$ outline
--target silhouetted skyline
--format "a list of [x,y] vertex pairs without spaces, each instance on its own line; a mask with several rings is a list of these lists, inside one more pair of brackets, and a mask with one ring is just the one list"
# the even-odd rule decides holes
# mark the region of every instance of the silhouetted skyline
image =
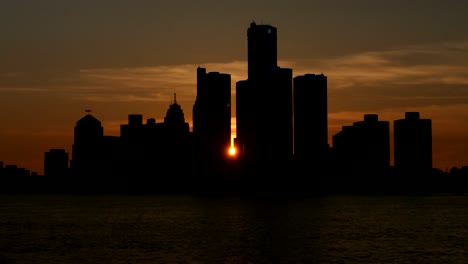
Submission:
[[[233,88],[236,81],[247,79],[247,55],[246,26],[253,20],[261,24],[271,24],[278,28],[278,66],[294,69],[294,75],[312,73],[328,75],[329,127],[328,143],[331,144],[331,136],[343,126],[361,118],[365,113],[378,113],[381,120],[396,120],[405,112],[417,111],[433,120],[435,166],[444,169],[462,165],[466,162],[467,127],[463,122],[466,118],[466,44],[467,34],[465,25],[467,5],[459,1],[412,3],[397,1],[381,3],[367,1],[351,4],[345,1],[330,3],[307,1],[288,3],[271,3],[267,5],[250,1],[233,3],[207,2],[198,5],[193,3],[137,3],[129,2],[111,3],[105,2],[54,3],[47,1],[26,4],[12,1],[2,6],[4,40],[1,45],[0,84],[1,98],[0,160],[42,172],[42,153],[50,148],[64,148],[70,153],[73,140],[73,120],[78,120],[85,109],[92,109],[94,115],[105,122],[106,134],[117,136],[129,112],[140,113],[149,117],[162,118],[174,92],[178,93],[178,101],[185,111],[188,123],[193,126],[191,110],[195,97],[196,74],[192,70],[199,65],[209,70],[230,73]],[[235,92],[232,93],[233,122],[236,110]],[[236,16],[220,15],[227,10]]]
[[[197,67],[196,99],[193,105],[194,130],[190,131],[189,123],[185,119],[184,109],[178,104],[175,92],[162,123],[149,117],[144,124],[142,114],[128,113],[128,124],[120,124],[120,136],[105,135],[101,121],[92,115],[90,109],[75,125],[71,160],[64,149],[51,149],[44,153],[44,178],[49,188],[65,191],[79,191],[184,192],[208,192],[287,193],[304,192],[308,194],[323,193],[426,193],[455,190],[452,183],[441,189],[438,184],[450,182],[449,178],[442,178],[442,170],[433,167],[432,138],[432,119],[420,119],[420,112],[404,112],[405,119],[393,120],[395,130],[391,141],[390,120],[380,120],[377,113],[364,114],[363,119],[341,127],[341,131],[332,135],[332,146],[327,144],[328,126],[328,77],[323,74],[308,73],[294,77],[292,68],[283,68],[277,65],[277,27],[252,22],[247,30],[249,74],[247,80],[240,80],[236,82],[237,122],[234,146],[238,151],[234,156],[227,153],[231,145],[231,75],[227,73],[207,72],[205,68]],[[26,171],[2,164],[0,171],[5,189],[10,184],[14,186],[28,178],[34,182],[40,181],[38,177],[31,177]],[[395,145],[395,166],[391,165],[391,142]]]

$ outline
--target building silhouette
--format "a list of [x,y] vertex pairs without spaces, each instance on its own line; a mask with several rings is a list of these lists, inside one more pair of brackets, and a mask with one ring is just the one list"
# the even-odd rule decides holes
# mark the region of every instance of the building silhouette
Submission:
[[[180,180],[181,175],[186,175],[192,167],[193,153],[193,139],[188,124],[185,120],[184,113],[174,94],[174,101],[169,107],[162,123],[157,123],[154,118],[147,119],[144,125],[142,114],[128,114],[128,124],[120,125],[120,136],[110,136],[104,135],[101,122],[89,113],[79,120],[75,127],[74,143],[72,149],[71,173],[76,181],[81,183],[80,188],[111,190],[136,190],[140,187],[142,191],[155,190],[164,186],[169,188],[171,184]],[[173,171],[174,175],[168,178],[167,171]]]
[[267,69],[273,68],[277,67],[277,29],[270,25],[258,25],[253,21],[247,31],[248,45],[248,79],[254,79]]
[[169,107],[164,118],[163,139],[165,143],[163,144],[162,153],[160,153],[159,157],[163,157],[163,161],[166,165],[165,170],[169,165],[171,169],[178,168],[180,174],[187,172],[181,169],[182,164],[188,165],[188,163],[193,157],[193,141],[192,134],[189,129],[189,123],[185,121],[185,116],[182,108],[177,102],[175,93],[174,96],[174,101]]
[[294,155],[297,160],[311,162],[315,165],[323,164],[327,159],[329,150],[328,139],[328,121],[327,98],[327,77],[322,74],[317,75],[313,74],[304,74],[306,75],[297,76],[293,78],[294,118]]
[[379,173],[381,174],[387,172],[390,166],[390,140],[389,121],[380,121],[377,114],[366,114],[363,121],[358,121],[353,123],[353,127],[355,128],[355,139],[357,144],[355,153],[357,160],[361,160],[360,168],[364,172],[370,169],[370,173]]
[[196,142],[197,155],[202,158],[205,162],[228,158],[228,151],[231,144],[231,75],[217,72],[211,72],[207,73],[205,68],[197,67],[197,94],[193,109],[193,135]]
[[386,188],[385,183],[388,178],[390,170],[390,134],[388,121],[380,121],[377,114],[365,114],[363,121],[354,121],[352,126],[343,126],[341,131],[333,135],[333,151],[335,175],[339,175],[342,185],[360,192],[377,191],[382,191],[382,188]]
[[143,119],[143,116],[140,114],[129,114],[128,117],[128,124],[124,124],[120,125],[120,135],[121,139],[124,144],[135,145],[141,145],[145,143]]
[[92,177],[93,174],[98,174],[103,173],[102,168],[102,160],[105,156],[103,144],[104,131],[100,121],[88,112],[84,117],[77,121],[74,131],[74,141],[72,147],[72,159],[70,163],[70,167],[72,175],[79,175],[82,177]]
[[401,177],[405,184],[409,184],[408,189],[413,189],[418,187],[418,185],[425,185],[431,180],[430,177],[433,167],[432,162],[432,121],[429,119],[420,119],[420,112],[405,112],[405,119],[394,120],[394,166],[396,174]]
[[[377,114],[365,114],[364,119],[342,127],[341,131],[332,136],[332,148],[328,144],[328,77],[323,74],[306,74],[293,77],[293,69],[278,67],[277,62],[277,29],[270,25],[258,25],[253,21],[247,30],[248,50],[248,78],[236,82],[236,101],[237,137],[233,140],[238,154],[234,159],[227,155],[231,139],[231,74],[208,71],[201,67],[197,67],[197,93],[193,108],[193,131],[191,131],[181,106],[177,102],[176,93],[161,123],[154,118],[144,119],[142,114],[134,113],[128,114],[128,124],[120,124],[120,136],[104,135],[104,129],[100,121],[86,110],[87,114],[76,122],[72,150],[72,158],[68,169],[68,153],[62,149],[51,149],[44,154],[44,177],[26,177],[31,175],[28,170],[0,162],[0,175],[3,180],[2,190],[8,190],[10,185],[16,185],[19,190],[34,190],[41,186],[45,189],[66,187],[74,190],[176,193],[193,193],[212,192],[224,194],[231,192],[255,194],[334,193],[348,193],[419,192],[430,190],[463,192],[468,181],[468,167],[452,168],[449,174],[432,169],[432,131],[430,119],[421,119],[418,112],[406,112],[404,119],[394,120],[394,169],[390,165],[390,130],[388,121],[380,121]],[[454,178],[435,181],[434,176],[449,175]]]
[[3,169],[4,177],[8,177],[11,180],[16,181],[20,181],[29,178],[31,174],[30,171],[25,168],[19,167],[17,165],[11,164],[7,164]]
[[[248,79],[236,82],[236,115],[237,133],[236,146],[242,158],[248,161],[258,163],[276,161],[285,162],[291,158],[293,153],[292,131],[293,127],[292,116],[292,69],[277,67],[277,45],[276,28],[269,25],[258,25],[253,22],[247,32],[248,38]],[[279,163],[271,163],[272,168]]]
[[133,175],[134,179],[143,177],[145,172],[147,171],[151,160],[150,157],[154,157],[152,151],[156,146],[155,142],[150,140],[151,136],[146,132],[148,126],[151,126],[152,120],[149,120],[147,124],[143,124],[143,116],[140,114],[128,114],[128,124],[120,124],[120,138],[115,140],[114,144],[117,144],[117,151],[121,153],[117,159],[122,166],[120,169],[126,174]]
[[69,169],[69,156],[67,152],[63,149],[50,149],[49,151],[45,152],[44,157],[44,177],[67,177]]
[[185,121],[185,116],[183,111],[181,107],[177,102],[176,98],[176,94],[174,94],[174,101],[169,107],[164,118],[164,123],[166,131],[175,139],[179,141],[180,137],[184,138],[188,136],[189,130],[189,123]]

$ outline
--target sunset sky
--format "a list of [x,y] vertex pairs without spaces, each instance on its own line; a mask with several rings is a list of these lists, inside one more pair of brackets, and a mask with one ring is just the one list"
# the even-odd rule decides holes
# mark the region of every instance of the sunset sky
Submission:
[[389,121],[393,133],[393,120],[404,118],[405,111],[419,111],[422,118],[432,118],[434,167],[444,170],[453,166],[468,165],[468,2],[457,0],[416,0],[410,1],[396,0],[316,1],[312,0],[268,1],[240,0],[233,1],[191,0],[1,0],[0,12],[0,160],[43,174],[44,152],[52,148],[64,148],[71,154],[74,125],[85,114],[84,109],[92,109],[92,114],[102,122],[105,135],[119,135],[119,125],[127,122],[128,114],[141,113],[144,119],[155,117],[157,122],[162,122],[175,92],[185,114],[186,121],[192,124],[192,108],[196,94],[196,67],[200,66],[206,69],[231,74],[232,82],[233,127],[235,127],[235,82],[247,78],[247,29],[252,21],[278,27],[278,66],[293,68],[293,76],[309,73],[325,74],[328,78],[329,139],[344,126],[362,120],[365,113],[379,114],[379,120]]

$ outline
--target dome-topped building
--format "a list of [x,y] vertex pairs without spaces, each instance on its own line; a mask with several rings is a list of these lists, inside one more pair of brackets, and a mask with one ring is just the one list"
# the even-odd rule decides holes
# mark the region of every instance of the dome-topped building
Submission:
[[100,121],[92,115],[91,115],[87,109],[87,114],[79,120],[78,120],[74,129],[74,143],[72,146],[72,159],[70,165],[73,174],[76,174],[82,176],[90,176],[92,173],[97,172],[103,157],[102,149],[102,145],[104,137],[103,132],[103,128]]
[[74,144],[92,144],[102,139],[103,135],[103,128],[100,121],[92,115],[88,113],[88,114],[79,120],[78,120],[74,129]]
[[188,133],[189,131],[189,125],[185,120],[184,113],[180,105],[178,104],[177,103],[176,98],[176,94],[174,94],[174,100],[173,104],[171,104],[168,110],[164,119],[164,123],[167,129],[168,129],[172,132]]
[[101,122],[92,115],[90,114],[88,114],[84,116],[84,117],[77,121],[77,125],[80,126],[101,126]]

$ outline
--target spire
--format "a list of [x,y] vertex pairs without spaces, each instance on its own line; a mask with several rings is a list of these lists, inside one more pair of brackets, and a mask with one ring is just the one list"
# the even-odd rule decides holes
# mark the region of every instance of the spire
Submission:
[[176,99],[176,93],[174,93],[174,104],[177,104]]

